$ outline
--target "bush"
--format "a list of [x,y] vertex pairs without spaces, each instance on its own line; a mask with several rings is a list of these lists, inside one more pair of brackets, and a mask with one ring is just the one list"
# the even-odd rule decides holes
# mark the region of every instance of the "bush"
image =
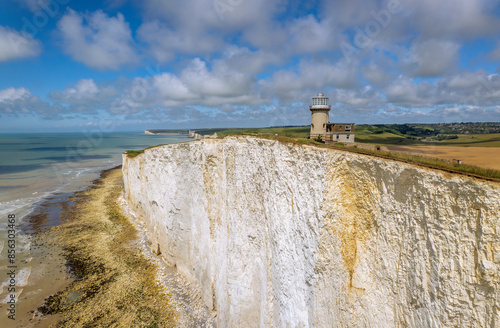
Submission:
[[325,143],[322,139],[321,135],[317,135],[319,136],[313,139],[313,140],[320,143]]

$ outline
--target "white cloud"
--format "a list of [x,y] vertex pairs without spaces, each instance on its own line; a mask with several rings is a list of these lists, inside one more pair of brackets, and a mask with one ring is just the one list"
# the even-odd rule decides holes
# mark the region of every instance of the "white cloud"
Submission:
[[118,96],[117,90],[111,86],[98,86],[93,79],[82,79],[76,83],[73,87],[60,91],[56,90],[50,93],[50,97],[61,102],[68,104],[78,105],[95,104],[109,101],[113,97]]
[[244,93],[251,89],[253,79],[243,73],[229,69],[223,64],[216,65],[214,69],[210,72],[207,67],[206,63],[198,58],[195,58],[187,68],[183,70],[180,76],[182,81],[188,85],[190,90],[198,94],[206,96],[224,97],[224,98],[233,96]]
[[134,48],[134,43],[129,26],[122,14],[118,13],[116,17],[109,17],[101,11],[83,15],[69,9],[67,14],[61,18],[58,24],[59,32],[62,38],[62,43],[64,50],[67,54],[71,55],[74,60],[81,62],[90,67],[101,70],[112,69],[117,69],[125,65],[136,64],[138,61],[138,56]]
[[59,105],[54,105],[41,101],[38,96],[34,95],[26,88],[15,88],[11,87],[0,91],[0,114],[14,115],[25,114],[35,114],[45,119],[60,119],[62,114],[64,113],[64,109]]
[[166,72],[159,73],[147,78],[134,78],[128,85],[124,86],[122,95],[115,99],[110,110],[115,113],[136,113],[144,109],[163,108],[168,111],[175,108],[191,106],[220,107],[233,105],[237,106],[258,105],[269,101],[262,99],[256,87],[256,78],[249,74],[235,70],[224,60],[217,60],[212,63],[211,68],[207,67],[207,62],[195,57],[178,75]]
[[367,81],[375,85],[383,85],[387,83],[391,78],[391,74],[388,70],[384,70],[383,68],[373,64],[369,64],[362,67],[362,72]]
[[[193,32],[209,31],[216,29],[223,32],[234,31],[248,28],[260,24],[265,24],[271,21],[274,15],[284,9],[282,6],[287,4],[282,0],[265,0],[243,1],[225,1],[187,0],[180,3],[174,1],[154,0],[145,0],[140,3],[148,18],[159,19],[166,21],[177,30],[189,30]],[[226,5],[220,6],[221,3],[225,3]]]
[[160,62],[165,62],[175,59],[177,54],[207,54],[221,48],[224,44],[222,38],[207,34],[199,37],[195,34],[191,34],[191,30],[174,30],[158,20],[146,22],[138,29],[138,35],[141,40],[149,45],[151,54]]
[[189,89],[187,85],[176,76],[172,74],[168,73],[164,73],[154,77],[152,82],[154,87],[158,90],[160,98],[166,101],[172,101],[176,102],[181,101],[185,101],[191,99],[195,99],[199,97],[192,93]]
[[282,57],[275,53],[259,50],[255,51],[251,51],[247,48],[234,45],[226,46],[223,59],[217,62],[222,63],[229,69],[250,74],[255,74],[262,73],[267,66],[283,64],[285,61]]
[[359,90],[336,89],[331,96],[332,101],[337,103],[341,103],[358,107],[363,107],[371,103],[376,103],[381,101],[380,94],[373,89],[373,88],[369,86],[365,86]]
[[4,105],[7,104],[16,102],[16,101],[29,99],[32,96],[28,89],[22,88],[12,88],[11,86],[11,88],[0,90],[0,103]]
[[19,32],[7,27],[0,26],[0,62],[5,61],[21,58],[38,56],[40,54],[42,46],[40,41],[36,40],[31,36],[24,33]]
[[428,77],[435,77],[452,71],[456,67],[459,56],[460,45],[455,41],[428,39],[430,40],[417,41],[412,47],[408,56],[407,63],[409,63],[411,67],[415,67],[411,73],[413,76]]
[[442,82],[446,85],[444,86],[451,89],[472,89],[476,88],[479,84],[481,79],[483,79],[487,76],[486,71],[480,70],[478,71],[464,71],[448,77],[444,78]]
[[359,68],[356,63],[349,64],[342,59],[334,64],[328,62],[306,61],[301,62],[296,72],[289,69],[283,69],[278,71],[271,77],[260,82],[261,86],[266,97],[272,97],[276,96],[282,100],[287,101],[306,100],[314,90],[316,92],[325,88],[332,88],[348,89],[355,88],[360,86],[358,76]]
[[[342,1],[332,1],[324,0],[319,14],[319,18],[332,18],[340,29],[347,29],[356,27],[364,31],[369,22],[384,22],[379,25],[381,34],[391,34],[393,42],[401,38],[407,38],[412,34],[418,34],[425,38],[447,39],[454,38],[470,38],[487,35],[497,36],[500,25],[500,19],[493,13],[499,1],[493,0],[421,0],[417,1],[413,0],[369,1],[362,0]],[[379,14],[384,11],[387,16],[382,18]]]
[[448,38],[452,37],[461,38],[468,38],[479,37],[489,35],[497,36],[500,26],[500,19],[493,14],[493,9],[498,3],[497,1],[483,0],[442,0],[438,1],[432,0],[422,0],[415,3],[416,9],[413,21],[422,33],[423,37],[428,38]]
[[138,32],[140,39],[150,45],[152,54],[160,61],[167,61],[173,59],[176,53],[189,54],[203,56],[218,52],[224,47],[225,41],[236,38],[252,48],[266,52],[279,54],[310,53],[334,48],[340,31],[335,30],[333,22],[329,19],[319,20],[313,15],[287,19],[282,21],[276,19],[277,15],[281,14],[288,9],[289,4],[282,0],[229,1],[217,0],[212,1],[198,0],[187,0],[180,4],[172,1],[152,0],[148,0],[141,2],[148,20],[140,28]]
[[287,46],[291,48],[290,53],[313,53],[334,48],[337,44],[339,39],[335,34],[335,30],[333,22],[331,20],[327,19],[320,21],[312,15],[308,15],[294,20],[287,26],[288,37]]
[[391,103],[407,103],[418,102],[417,93],[417,86],[414,81],[408,78],[401,77],[395,81],[388,86],[385,91],[387,97],[387,101]]

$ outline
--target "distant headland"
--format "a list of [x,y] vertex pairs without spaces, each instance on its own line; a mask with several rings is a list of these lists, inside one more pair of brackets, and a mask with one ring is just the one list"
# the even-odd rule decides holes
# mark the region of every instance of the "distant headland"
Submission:
[[179,135],[188,134],[188,131],[186,130],[164,130],[160,129],[156,130],[145,130],[144,134],[145,133],[147,135]]

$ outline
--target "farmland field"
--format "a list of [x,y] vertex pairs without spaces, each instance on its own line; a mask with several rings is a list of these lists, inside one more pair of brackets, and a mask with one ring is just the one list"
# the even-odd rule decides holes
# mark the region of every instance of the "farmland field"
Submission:
[[390,145],[385,145],[389,150],[398,151],[402,151],[411,153],[424,154],[430,156],[448,160],[459,159],[465,164],[477,166],[485,168],[500,170],[500,147],[483,146],[479,147],[464,146],[461,144],[457,144],[457,146],[412,146]]
[[[459,133],[466,129],[473,131],[468,124],[453,124],[453,130],[442,132],[443,127],[439,125],[421,125],[417,124],[407,125],[356,125],[355,134],[355,142],[386,146],[390,151],[399,151],[430,156],[447,160],[458,159],[467,164],[489,169],[500,170],[500,133],[490,133],[497,131],[498,123],[490,123],[496,130],[488,130],[489,133]],[[252,128],[236,128],[230,129],[224,128],[199,130],[200,134],[212,134],[217,131],[219,139],[229,135],[252,135],[267,138],[276,136],[303,139],[309,137],[310,126],[291,126],[289,127]]]

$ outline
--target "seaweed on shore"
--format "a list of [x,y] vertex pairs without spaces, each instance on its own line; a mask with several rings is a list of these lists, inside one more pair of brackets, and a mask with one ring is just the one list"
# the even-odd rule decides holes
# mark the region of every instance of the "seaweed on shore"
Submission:
[[64,290],[47,298],[39,311],[46,315],[58,313],[63,315],[57,327],[85,327],[89,326],[116,327],[175,327],[177,313],[170,297],[156,281],[157,268],[144,257],[133,244],[137,236],[137,232],[133,225],[122,214],[116,201],[122,190],[120,183],[120,170],[107,173],[105,179],[95,184],[93,188],[75,195],[76,203],[68,214],[64,224],[53,228],[50,233],[64,250],[64,255],[76,279]]

